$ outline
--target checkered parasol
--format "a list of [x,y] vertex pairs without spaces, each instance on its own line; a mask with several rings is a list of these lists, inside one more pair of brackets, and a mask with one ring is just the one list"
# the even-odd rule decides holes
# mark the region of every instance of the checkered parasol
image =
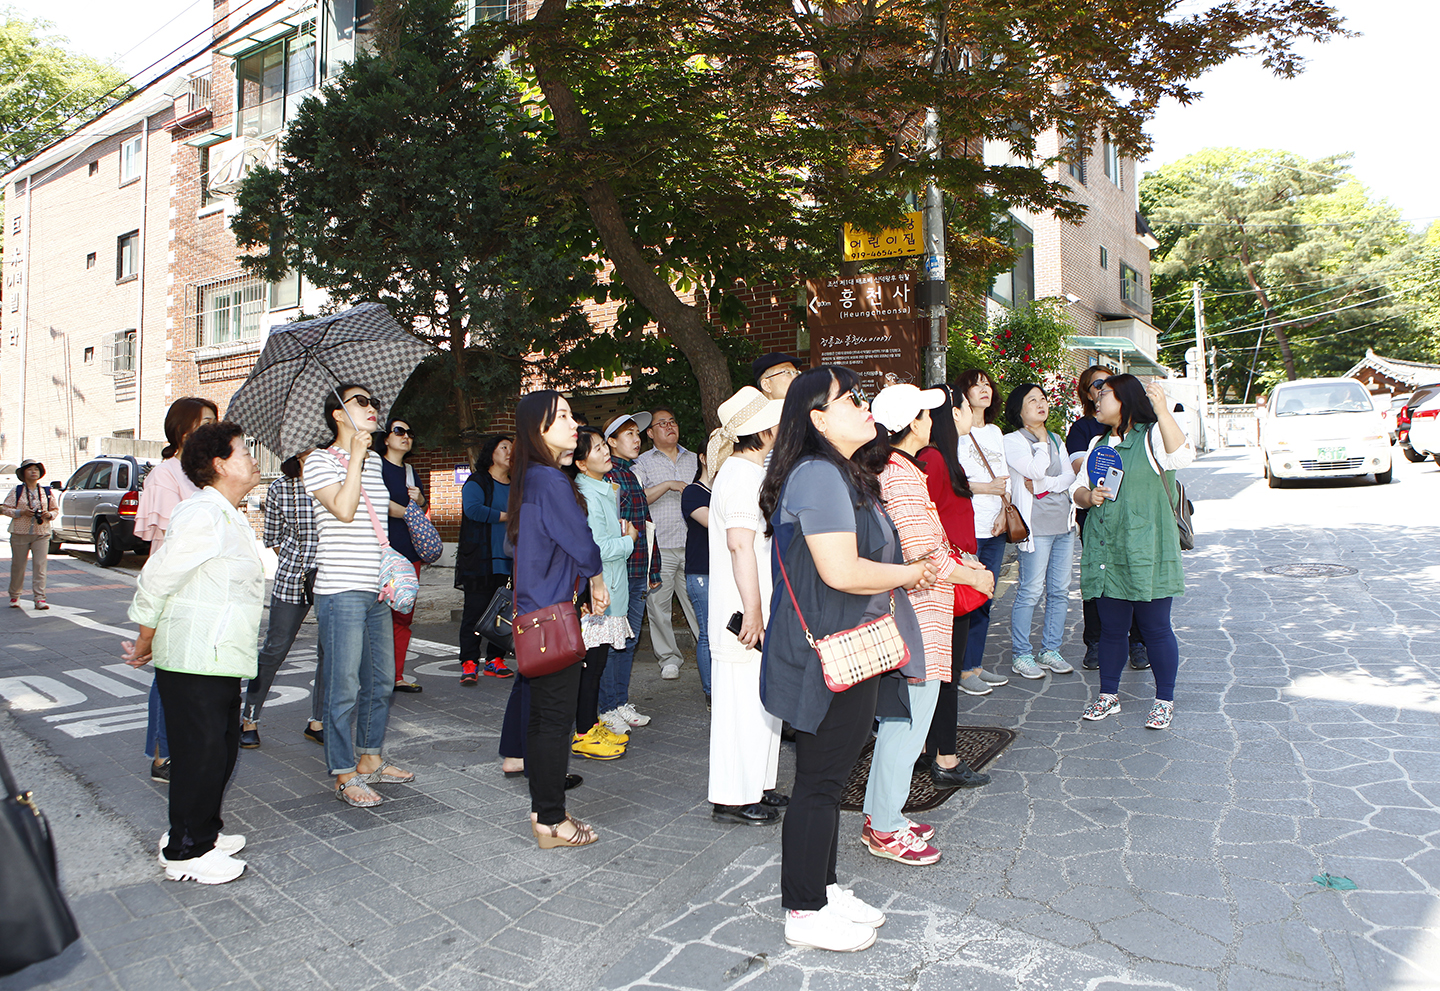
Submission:
[[274,326],[251,374],[231,399],[225,418],[236,422],[273,453],[283,458],[329,441],[329,433],[322,413],[326,395],[343,382],[365,385],[380,405],[381,421],[419,362],[434,351],[433,347],[400,328],[384,305],[369,302],[324,318]]

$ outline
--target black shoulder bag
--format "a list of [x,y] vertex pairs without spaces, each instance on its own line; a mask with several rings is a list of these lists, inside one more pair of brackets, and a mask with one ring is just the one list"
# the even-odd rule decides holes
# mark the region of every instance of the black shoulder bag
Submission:
[[79,930],[61,891],[58,880],[54,846],[48,822],[34,802],[32,792],[21,792],[0,750],[0,781],[5,789],[0,808],[0,929],[5,935],[0,941],[0,976],[11,974],[33,964],[56,956],[79,937]]

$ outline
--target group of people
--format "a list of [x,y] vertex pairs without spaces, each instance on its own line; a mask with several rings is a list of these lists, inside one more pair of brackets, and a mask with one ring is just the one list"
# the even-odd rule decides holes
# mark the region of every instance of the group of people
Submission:
[[[871,854],[914,866],[937,863],[936,828],[904,816],[912,771],[922,759],[937,788],[978,787],[990,780],[957,758],[958,694],[986,695],[1008,681],[982,663],[1011,507],[1026,521],[1011,628],[1012,674],[1031,679],[1074,671],[1061,655],[1075,540],[1082,531],[1081,592],[1086,604],[1086,661],[1099,664],[1101,689],[1080,715],[1094,721],[1116,713],[1133,628],[1145,646],[1157,689],[1145,725],[1161,730],[1171,723],[1178,650],[1168,615],[1184,579],[1163,476],[1194,457],[1158,386],[1093,368],[1079,379],[1084,414],[1065,441],[1045,428],[1051,405],[1041,385],[1016,385],[1004,403],[1011,433],[1000,431],[996,384],[980,369],[933,390],[894,384],[867,398],[854,371],[771,354],[754,363],[755,380],[721,405],[704,453],[683,450],[672,410],[623,413],[600,428],[579,424],[564,395],[541,389],[519,399],[513,435],[491,437],[465,486],[455,582],[466,594],[459,644],[462,684],[512,677],[500,745],[504,775],[529,779],[532,833],[541,848],[592,845],[600,834],[567,810],[571,757],[610,760],[625,754],[632,732],[651,721],[628,700],[632,660],[646,610],[662,679],[678,676],[682,658],[669,622],[676,589],[696,637],[699,678],[711,711],[708,797],[717,821],[781,827],[785,936],[792,945],[854,951],[872,944],[885,916],[838,883],[840,794],[866,741],[875,739],[860,838]],[[324,402],[331,443],[288,459],[266,498],[265,543],[278,551],[268,630],[257,659],[264,572],[239,504],[260,477],[238,424],[219,422],[205,400],[177,415],[171,452],[150,478],[183,478],[190,489],[157,512],[164,536],[140,576],[131,614],[141,635],[123,648],[130,664],[155,663],[158,733],[169,759],[170,825],[158,853],[168,877],[219,884],[243,873],[242,837],[221,833],[220,802],[240,746],[257,746],[265,697],[312,604],[320,624],[315,689],[306,737],[322,745],[337,799],[365,809],[385,801],[378,788],[416,781],[384,756],[391,695],[403,679],[409,620],[381,595],[386,547],[414,559],[395,523],[425,498],[403,461],[412,437],[403,419],[381,426],[379,405],[363,385],[346,383]],[[502,589],[518,615],[573,601],[583,616],[584,658],[549,674],[516,677],[499,648],[477,632],[482,611]],[[847,685],[827,681],[819,641],[880,621],[893,625],[906,650],[899,668]],[[1097,444],[1113,445],[1126,465],[1122,487],[1093,484],[1083,462]],[[776,787],[784,725],[794,731],[795,779],[788,795]],[[1032,614],[1045,602],[1039,652],[1031,647]],[[642,432],[655,446],[640,455]]]

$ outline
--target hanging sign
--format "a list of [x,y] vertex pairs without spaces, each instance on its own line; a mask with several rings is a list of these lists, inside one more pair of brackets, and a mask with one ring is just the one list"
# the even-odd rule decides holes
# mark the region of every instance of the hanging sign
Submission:
[[906,223],[903,227],[883,229],[874,233],[854,228],[848,223],[844,225],[844,244],[843,259],[848,262],[918,255],[924,253],[922,234],[922,213],[914,212],[905,215]]

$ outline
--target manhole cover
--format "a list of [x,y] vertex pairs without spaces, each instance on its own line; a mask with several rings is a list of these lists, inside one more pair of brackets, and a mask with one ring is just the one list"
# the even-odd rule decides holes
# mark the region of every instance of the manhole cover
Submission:
[[452,752],[461,753],[478,751],[482,745],[482,740],[475,738],[462,738],[436,742],[432,744],[432,749],[441,752]]
[[1263,569],[1265,573],[1283,577],[1302,578],[1324,578],[1345,576],[1357,574],[1358,569],[1338,564],[1313,562],[1271,566]]

